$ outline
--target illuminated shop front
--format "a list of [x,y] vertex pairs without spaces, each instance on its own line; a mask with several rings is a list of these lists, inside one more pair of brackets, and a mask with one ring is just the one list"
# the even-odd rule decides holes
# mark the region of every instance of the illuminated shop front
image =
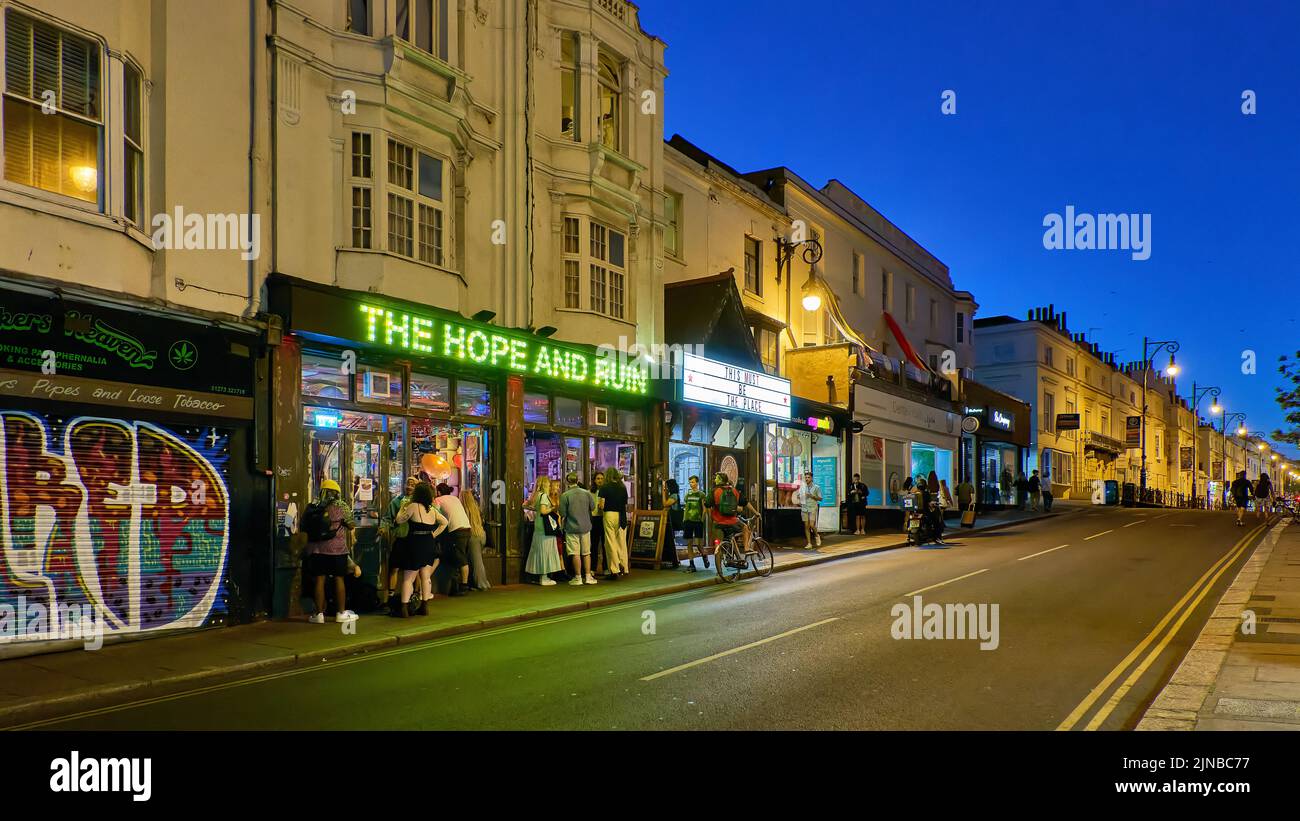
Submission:
[[818,529],[825,533],[838,532],[843,525],[841,510],[849,479],[843,457],[843,440],[847,414],[843,409],[806,400],[796,396],[791,399],[795,412],[790,421],[784,423],[768,422],[765,451],[765,481],[764,506],[769,535],[777,537],[802,536],[803,528],[800,508],[794,493],[803,482],[805,472],[812,472],[815,484],[820,488],[822,498],[819,504]]
[[929,397],[929,401],[907,398],[892,391],[855,383],[853,387],[853,419],[863,428],[852,437],[854,466],[850,473],[859,473],[868,490],[867,510],[869,526],[894,523],[900,516],[908,477],[928,476],[932,470],[937,479],[946,483],[955,498],[958,473],[960,439],[959,418],[952,404],[937,397]]
[[711,491],[715,474],[723,473],[758,510],[765,507],[767,477],[762,459],[765,425],[772,419],[789,420],[791,401],[788,381],[759,371],[730,364],[704,356],[685,354],[680,369],[677,400],[669,405],[670,418],[667,472],[685,492],[691,475],[699,476],[702,490]]
[[264,354],[264,340],[251,329],[87,297],[81,298],[0,287],[0,343],[7,355],[0,373],[0,499],[5,537],[0,547],[0,643],[6,656],[92,645],[99,634],[105,641],[250,620],[266,612],[269,584],[269,483],[254,440],[255,361]]
[[276,355],[277,401],[302,409],[300,423],[290,413],[277,417],[277,499],[300,508],[311,501],[322,478],[336,479],[357,516],[357,552],[364,578],[376,584],[382,572],[379,519],[410,477],[451,485],[458,494],[472,493],[481,505],[487,537],[484,562],[493,581],[517,581],[528,546],[522,535],[522,505],[541,474],[559,479],[572,470],[589,482],[593,469],[616,465],[627,470],[634,499],[645,493],[641,451],[649,402],[647,372],[623,360],[599,355],[594,348],[562,343],[522,331],[471,321],[445,310],[276,277],[271,281],[272,305],[285,319],[286,336]]
[[972,380],[963,380],[963,413],[960,470],[961,480],[970,481],[975,489],[977,502],[981,509],[1015,505],[1015,479],[1024,473],[1024,462],[1029,442],[1031,406],[1013,397]]

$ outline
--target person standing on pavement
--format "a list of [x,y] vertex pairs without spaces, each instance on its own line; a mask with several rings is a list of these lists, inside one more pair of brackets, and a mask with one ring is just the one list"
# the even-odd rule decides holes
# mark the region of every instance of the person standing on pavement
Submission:
[[1022,473],[1017,475],[1014,485],[1015,494],[1015,504],[1018,509],[1024,510],[1026,506],[1028,490],[1028,482]]
[[1246,476],[1245,470],[1238,472],[1237,476],[1230,486],[1230,491],[1236,510],[1236,523],[1239,527],[1244,525],[1243,518],[1251,497],[1255,491]]
[[1042,485],[1038,470],[1033,470],[1031,475],[1026,484],[1026,490],[1031,511],[1037,512],[1039,505]]
[[449,523],[434,503],[434,490],[428,483],[420,482],[413,491],[410,498],[399,511],[396,518],[398,524],[409,522],[410,529],[401,567],[403,576],[399,597],[397,616],[405,618],[410,614],[407,605],[413,593],[416,576],[421,581],[420,604],[416,615],[427,615],[427,603],[434,598],[432,576],[439,562],[438,549],[438,538]]
[[405,492],[391,501],[383,520],[388,543],[388,552],[385,558],[388,589],[388,606],[391,612],[396,610],[401,571],[399,567],[409,529],[409,522],[398,525],[396,521],[397,513],[408,500],[419,481],[418,477],[412,475],[407,478],[405,485]]
[[1254,485],[1254,495],[1256,503],[1257,518],[1266,518],[1271,514],[1271,506],[1273,494],[1271,483],[1267,473],[1262,471],[1258,480]]
[[865,535],[866,505],[869,494],[869,488],[860,480],[860,474],[855,473],[849,486],[847,496],[849,517],[854,529],[854,535]]
[[617,468],[609,467],[604,472],[604,482],[597,494],[599,508],[603,515],[603,522],[607,579],[615,580],[622,576],[627,576],[630,571],[626,535],[628,493]]
[[592,572],[591,537],[593,526],[592,519],[597,510],[597,498],[580,485],[578,474],[570,473],[566,478],[567,489],[560,498],[559,513],[563,527],[566,554],[573,562],[573,577],[569,585],[598,584]]
[[[595,576],[600,577],[606,575],[603,516],[598,511],[593,524],[591,536],[592,552],[592,569]],[[604,483],[604,471],[597,471],[593,476],[592,486],[588,489],[597,499],[599,505],[599,492]]]
[[550,578],[550,574],[563,570],[557,547],[557,535],[560,530],[559,519],[551,500],[550,488],[551,478],[544,475],[537,477],[532,497],[526,504],[535,514],[530,548],[525,566],[525,572],[538,577],[538,584],[542,586],[552,586],[556,584],[555,580]]
[[667,549],[671,551],[671,568],[676,569],[680,564],[677,552],[677,533],[683,529],[683,512],[680,487],[675,478],[668,478],[663,484],[661,492],[661,508],[667,511],[668,530],[667,539]]
[[957,485],[957,499],[958,505],[963,511],[969,508],[974,498],[975,489],[972,483],[967,478]]
[[471,583],[475,590],[485,591],[491,588],[483,560],[483,550],[486,545],[486,533],[482,518],[481,509],[472,490],[466,490],[460,499],[471,526],[469,548],[471,567]]
[[805,471],[803,479],[803,484],[799,485],[792,496],[792,502],[800,507],[806,538],[805,550],[821,546],[821,541],[817,526],[820,502],[822,498],[821,488],[814,481],[813,472]]
[[708,554],[703,550],[705,532],[704,511],[706,504],[706,493],[700,488],[700,478],[696,475],[691,475],[688,480],[689,486],[683,497],[683,536],[687,543],[689,561],[688,570],[694,573],[697,569],[694,556],[697,551],[703,560],[706,570],[710,567]]
[[345,578],[348,573],[349,538],[356,524],[352,508],[341,499],[341,487],[333,479],[324,479],[320,485],[318,502],[308,506],[303,513],[299,528],[306,533],[308,540],[305,550],[307,571],[314,581],[314,600],[316,613],[308,619],[312,624],[323,624],[326,601],[325,589],[326,577],[333,577],[335,585],[336,614],[335,621],[341,623],[357,620],[358,616],[346,608]]
[[469,545],[471,533],[471,522],[460,499],[454,495],[452,487],[444,482],[437,486],[437,497],[434,503],[449,523],[443,535],[441,559],[452,575],[449,596],[462,596],[471,589],[469,585]]

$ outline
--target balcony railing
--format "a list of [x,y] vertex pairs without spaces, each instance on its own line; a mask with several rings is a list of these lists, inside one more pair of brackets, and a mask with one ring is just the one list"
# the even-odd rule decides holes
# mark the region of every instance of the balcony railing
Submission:
[[1087,431],[1084,436],[1083,443],[1085,448],[1092,447],[1093,449],[1112,453],[1117,455],[1122,453],[1126,450],[1125,446],[1121,441],[1097,432],[1091,431]]

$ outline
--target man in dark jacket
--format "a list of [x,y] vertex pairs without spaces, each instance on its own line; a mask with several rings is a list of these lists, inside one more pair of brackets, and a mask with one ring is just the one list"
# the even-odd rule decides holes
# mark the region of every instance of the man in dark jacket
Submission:
[[1042,485],[1038,470],[1034,470],[1031,475],[1027,483],[1027,489],[1031,511],[1037,512],[1040,499]]
[[1247,507],[1253,491],[1252,485],[1246,477],[1245,470],[1238,472],[1237,478],[1230,485],[1230,492],[1236,508],[1236,524],[1242,527],[1244,514]]

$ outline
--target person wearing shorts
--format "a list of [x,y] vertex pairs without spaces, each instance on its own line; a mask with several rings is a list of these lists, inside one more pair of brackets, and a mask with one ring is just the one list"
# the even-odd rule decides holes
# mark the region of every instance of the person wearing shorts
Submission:
[[566,478],[567,490],[559,497],[559,514],[563,527],[566,556],[573,561],[573,578],[568,582],[572,587],[586,584],[598,584],[592,570],[592,555],[591,546],[592,518],[597,508],[596,496],[581,486],[577,473],[569,473]]
[[1230,487],[1230,491],[1236,510],[1236,523],[1239,527],[1244,525],[1243,518],[1253,492],[1253,488],[1246,476],[1245,471],[1240,471]]
[[710,566],[708,556],[703,549],[705,535],[704,528],[704,513],[706,494],[701,488],[699,476],[691,475],[688,481],[688,489],[682,497],[683,516],[682,525],[683,537],[686,541],[689,559],[688,570],[694,573],[697,569],[694,556],[697,551],[703,560],[706,570]]
[[804,473],[804,483],[798,487],[792,495],[792,501],[799,505],[807,542],[804,549],[810,549],[821,546],[821,540],[817,525],[822,494],[820,486],[814,483],[814,478],[811,470]]

